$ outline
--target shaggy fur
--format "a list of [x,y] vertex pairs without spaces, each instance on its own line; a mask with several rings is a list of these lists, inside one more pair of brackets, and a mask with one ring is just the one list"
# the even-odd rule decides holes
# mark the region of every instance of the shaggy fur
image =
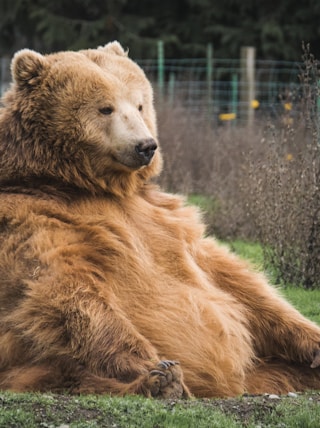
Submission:
[[[319,353],[320,329],[283,300],[262,276],[211,238],[204,238],[204,227],[195,208],[185,205],[181,198],[161,192],[149,179],[160,171],[161,155],[158,147],[151,88],[141,69],[131,61],[118,43],[114,42],[96,50],[58,53],[46,56],[27,50],[17,52],[12,63],[13,85],[4,98],[0,116],[0,388],[17,391],[68,391],[75,393],[141,394],[158,397],[176,397],[194,395],[200,397],[231,396],[243,393],[281,393],[320,387]],[[148,148],[142,154],[141,143]]]

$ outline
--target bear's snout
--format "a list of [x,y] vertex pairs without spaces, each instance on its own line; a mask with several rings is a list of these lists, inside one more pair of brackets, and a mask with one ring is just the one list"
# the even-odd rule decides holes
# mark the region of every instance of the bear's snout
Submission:
[[157,148],[157,144],[154,139],[148,139],[146,140],[140,141],[135,147],[136,154],[137,154],[141,163],[141,165],[148,165],[154,155],[155,151]]

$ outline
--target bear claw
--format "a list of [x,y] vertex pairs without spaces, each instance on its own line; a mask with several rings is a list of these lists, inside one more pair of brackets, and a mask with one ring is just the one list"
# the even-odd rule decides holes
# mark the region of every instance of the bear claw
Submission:
[[171,366],[177,365],[181,364],[179,362],[171,360],[162,360],[158,363],[158,367],[162,368],[167,369]]
[[183,397],[187,398],[190,397],[190,393],[188,389],[183,382],[183,375],[180,367],[179,366],[179,362],[170,360],[163,360],[158,363],[157,368],[153,369],[149,372],[149,389],[152,397],[163,398],[179,398]]
[[165,376],[165,373],[159,370],[153,370],[151,371],[150,371],[149,375],[152,376]]

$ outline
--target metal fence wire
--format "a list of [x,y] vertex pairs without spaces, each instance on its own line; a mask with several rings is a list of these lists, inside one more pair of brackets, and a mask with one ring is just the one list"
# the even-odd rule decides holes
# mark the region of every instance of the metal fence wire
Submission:
[[[267,114],[276,117],[283,115],[292,118],[300,110],[301,86],[299,77],[303,63],[265,60],[255,60],[252,72],[253,79],[251,83],[243,77],[245,71],[241,59],[213,59],[208,57],[197,59],[161,59],[137,60],[138,64],[143,68],[147,76],[151,80],[159,98],[164,98],[173,106],[185,108],[196,113],[206,114],[214,121],[223,121],[237,123],[247,120],[247,112],[252,110],[254,117],[258,118]],[[3,94],[10,84],[10,58],[1,58],[0,63],[0,92]],[[251,96],[243,97],[249,90],[248,85],[252,85]]]
[[300,78],[302,63],[294,62],[255,60],[253,90],[255,95],[247,101],[242,100],[241,93],[248,91],[248,83],[241,79],[243,72],[240,59],[214,59],[210,81],[208,81],[208,65],[206,59],[183,59],[179,60],[164,60],[164,76],[163,83],[159,82],[158,75],[159,75],[158,62],[154,60],[144,60],[138,62],[145,71],[147,75],[156,85],[158,92],[158,96],[165,97],[172,105],[181,106],[198,113],[211,115],[213,120],[222,121],[243,121],[246,115],[242,113],[243,109],[252,109],[256,118],[267,115],[274,117],[279,117],[283,115],[294,117],[300,109],[301,93],[301,85]]

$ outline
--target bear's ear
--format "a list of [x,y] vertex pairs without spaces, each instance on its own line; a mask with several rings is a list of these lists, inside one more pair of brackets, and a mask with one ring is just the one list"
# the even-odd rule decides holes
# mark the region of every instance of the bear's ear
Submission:
[[106,52],[115,54],[121,56],[128,56],[128,49],[126,52],[118,41],[108,42],[105,46],[100,46],[97,48],[98,50]]
[[42,55],[32,50],[26,49],[22,49],[15,54],[12,60],[11,64],[11,68],[12,76],[14,80],[20,87],[27,86],[33,86],[37,84],[39,80],[42,75],[46,65],[46,58]]

